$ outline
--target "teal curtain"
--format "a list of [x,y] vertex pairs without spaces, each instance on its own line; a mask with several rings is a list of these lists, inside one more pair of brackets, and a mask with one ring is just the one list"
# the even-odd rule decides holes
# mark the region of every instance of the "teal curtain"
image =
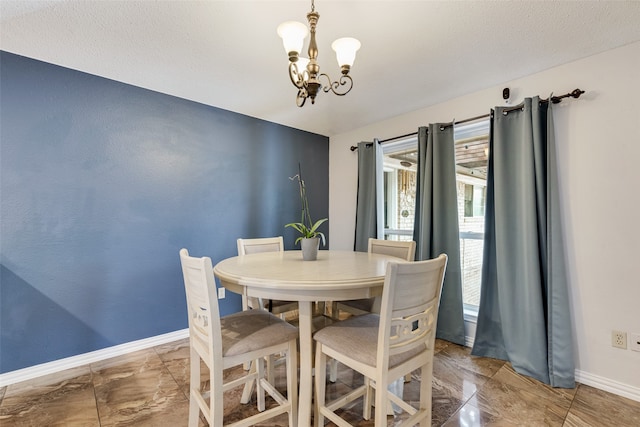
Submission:
[[382,213],[380,208],[384,196],[378,193],[383,192],[382,183],[382,156],[381,149],[377,140],[373,142],[360,142],[358,145],[358,172],[356,218],[356,225],[354,245],[354,251],[368,252],[368,238],[378,238],[379,226],[382,222]]
[[497,107],[494,112],[491,129],[485,219],[485,237],[481,297],[475,341],[472,354],[508,360],[516,371],[556,387],[575,387],[574,360],[563,240],[560,214],[556,154],[551,104],[534,97],[525,99],[521,109]]
[[427,127],[420,127],[418,133],[418,172],[416,190],[414,237],[416,244],[416,260],[424,260],[434,258],[445,252],[449,258],[442,290],[436,337],[462,345],[465,345],[464,321],[463,314],[459,232],[456,181],[455,149],[452,123],[446,124],[431,124]]

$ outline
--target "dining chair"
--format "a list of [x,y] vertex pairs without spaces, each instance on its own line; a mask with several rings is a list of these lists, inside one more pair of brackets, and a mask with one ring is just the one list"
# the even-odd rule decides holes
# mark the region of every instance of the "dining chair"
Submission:
[[[239,256],[255,253],[268,252],[280,252],[284,251],[284,245],[282,235],[277,237],[245,239],[241,238],[237,239],[237,250]],[[274,314],[280,315],[285,320],[286,314],[298,310],[298,303],[295,301],[286,301],[276,300],[264,301],[256,299],[251,301],[243,294],[242,299],[243,310],[250,308],[267,308]]]
[[[414,261],[415,257],[416,245],[415,241],[395,241],[369,238],[368,243],[368,252],[392,256],[408,261]],[[347,312],[353,315],[359,315],[374,312],[379,312],[379,299],[372,298],[363,299],[340,301],[336,301],[332,303],[332,317],[337,320],[341,311]]]
[[[284,252],[283,236],[260,238],[245,239],[241,238],[237,239],[237,251],[239,256],[256,253],[269,252]],[[297,301],[265,300],[257,298],[249,298],[245,295],[242,295],[242,306],[243,310],[252,309],[266,309],[286,321],[287,314],[299,309]],[[275,360],[282,360],[272,356],[267,358],[267,374],[269,379],[274,378]],[[251,389],[247,388],[243,394],[242,402],[248,401]],[[245,363],[244,369],[248,371],[251,367],[251,363]]]
[[[247,310],[220,317],[212,264],[210,257],[197,258],[189,256],[187,249],[182,248],[180,255],[187,302],[190,346],[189,427],[198,427],[200,411],[212,427],[231,425],[235,427],[250,426],[287,412],[290,427],[297,424],[297,355],[296,342],[298,335],[297,328],[265,310]],[[232,424],[223,424],[224,392],[251,381],[255,381],[258,413]],[[286,353],[286,399],[266,377],[263,359],[269,355]],[[240,378],[225,383],[224,370],[257,359],[257,368]],[[204,392],[201,381],[201,359],[209,369],[210,388]],[[265,391],[273,398],[278,405],[269,409],[265,408]]]
[[[370,313],[349,318],[322,329],[313,335],[316,343],[315,386],[316,399],[315,408],[315,426],[323,426],[325,417],[337,425],[344,426],[351,425],[335,413],[339,408],[359,398],[363,397],[363,418],[368,421],[371,416],[372,396],[375,389],[375,411],[374,427],[387,426],[387,404],[394,403],[410,416],[399,425],[406,426],[419,425],[423,427],[431,426],[431,398],[434,348],[439,304],[447,260],[446,253],[434,259],[409,263],[401,262],[388,262],[381,301],[381,314]],[[364,384],[329,403],[325,402],[327,356],[333,358],[365,376]],[[419,407],[416,408],[387,390],[390,384],[418,368],[421,374]]]

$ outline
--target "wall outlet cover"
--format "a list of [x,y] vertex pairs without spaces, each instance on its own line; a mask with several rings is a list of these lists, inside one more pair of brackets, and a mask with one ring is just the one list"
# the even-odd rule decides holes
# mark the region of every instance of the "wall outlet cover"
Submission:
[[218,287],[218,299],[224,299],[225,297],[225,293],[226,289],[224,287],[220,287],[219,289]]
[[614,331],[616,330],[612,331],[612,346],[616,348],[625,349],[627,348],[627,336],[626,332],[620,331]]

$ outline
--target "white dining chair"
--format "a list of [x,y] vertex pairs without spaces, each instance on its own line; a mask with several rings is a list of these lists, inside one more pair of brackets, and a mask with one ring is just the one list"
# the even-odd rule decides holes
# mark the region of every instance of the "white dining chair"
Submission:
[[[280,252],[284,251],[284,245],[282,235],[277,237],[245,239],[241,238],[237,239],[237,250],[239,256],[256,253],[267,252]],[[298,310],[298,303],[295,301],[286,301],[276,300],[264,301],[257,299],[250,301],[244,294],[242,297],[243,310],[250,308],[266,308],[274,314],[278,315],[284,319],[290,314]]]
[[[265,300],[258,298],[249,298],[245,295],[242,295],[242,304],[243,310],[252,309],[266,309],[286,321],[289,314],[289,320],[293,320],[295,316],[290,315],[298,310],[298,303],[294,301],[270,300]],[[283,236],[259,238],[246,239],[242,238],[237,238],[237,248],[238,256],[257,253],[270,252],[284,252]],[[275,361],[280,359],[271,356],[267,358],[267,374],[269,379],[273,378],[276,364]],[[242,398],[242,402],[248,401],[251,388],[246,388]],[[251,363],[245,363],[244,367],[246,371],[251,368]]]
[[[416,245],[415,241],[397,241],[369,238],[368,243],[368,252],[373,253],[392,256],[407,261],[414,261],[415,257]],[[373,312],[378,314],[380,310],[380,298],[361,299],[340,301],[333,301],[332,306],[331,315],[334,320],[340,320],[340,311],[356,315],[360,315]],[[330,377],[332,382],[335,382],[337,375],[337,362],[333,359],[330,363]],[[411,378],[411,373],[406,375],[405,382],[410,382]]]
[[[226,425],[237,427],[254,425],[287,412],[290,427],[297,424],[297,355],[296,342],[298,335],[297,328],[265,310],[246,310],[220,318],[212,264],[210,257],[195,258],[190,256],[184,247],[180,252],[180,256],[187,302],[190,346],[189,427],[199,426],[199,413],[203,413],[210,426],[219,427]],[[223,424],[224,392],[251,381],[255,381],[258,413],[231,424]],[[265,377],[264,358],[274,354],[286,354],[286,398]],[[254,360],[258,361],[257,368],[240,378],[224,383],[224,370]],[[201,382],[201,359],[209,368],[210,386],[208,391],[204,391]],[[265,408],[265,391],[273,398],[278,405],[269,409]]]
[[[373,253],[387,255],[399,258],[408,261],[414,261],[415,257],[416,245],[415,241],[395,241],[369,238],[368,243],[368,252]],[[372,298],[363,299],[340,301],[336,301],[332,303],[332,317],[337,320],[340,316],[340,311],[348,312],[353,315],[358,315],[373,312],[379,312],[379,299]]]
[[[336,413],[339,408],[359,398],[363,398],[363,418],[367,420],[371,418],[372,396],[375,389],[375,412],[374,427],[387,426],[388,403],[394,403],[410,416],[399,425],[404,426],[419,425],[423,427],[431,425],[431,397],[434,346],[440,297],[446,268],[447,256],[443,254],[435,259],[415,262],[388,262],[382,296],[380,314],[370,313],[349,318],[326,327],[313,335],[316,342],[315,387],[316,396],[315,411],[315,426],[323,427],[325,417],[339,426],[351,426]],[[365,376],[364,384],[330,402],[326,402],[326,365],[327,357],[333,358]],[[416,408],[387,390],[390,384],[416,369],[420,369],[421,376],[419,408]]]

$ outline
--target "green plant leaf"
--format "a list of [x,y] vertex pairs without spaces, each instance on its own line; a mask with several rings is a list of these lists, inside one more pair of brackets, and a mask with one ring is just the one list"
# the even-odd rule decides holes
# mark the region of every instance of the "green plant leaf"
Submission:
[[301,169],[299,163],[299,171],[297,175],[288,179],[293,180],[297,179],[299,188],[301,203],[301,222],[294,222],[286,224],[285,227],[292,227],[302,235],[296,239],[295,244],[297,245],[299,241],[305,238],[321,237],[323,246],[326,245],[326,240],[324,234],[317,229],[325,222],[328,221],[328,218],[319,219],[314,223],[311,218],[304,180],[302,178]]

